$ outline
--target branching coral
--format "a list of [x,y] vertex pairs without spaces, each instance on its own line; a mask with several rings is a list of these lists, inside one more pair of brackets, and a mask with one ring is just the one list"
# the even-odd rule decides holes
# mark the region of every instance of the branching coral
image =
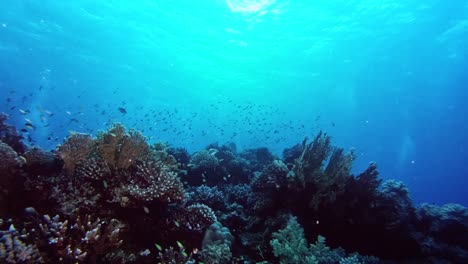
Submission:
[[358,254],[352,254],[346,257],[346,252],[340,248],[336,249],[332,249],[325,244],[325,237],[319,235],[317,238],[316,243],[308,245],[304,235],[304,231],[300,224],[297,221],[295,217],[291,217],[285,228],[273,233],[273,238],[270,242],[275,256],[279,258],[280,263],[315,263],[319,264],[348,263],[370,263],[368,264],[379,263],[376,257],[361,256]]
[[60,220],[60,216],[50,217],[46,214],[43,218],[43,222],[38,225],[42,236],[48,240],[48,246],[52,248],[49,252],[53,255],[60,261],[66,261],[94,263],[110,249],[119,247],[122,243],[120,236],[124,225],[116,219],[106,220],[102,220],[98,218],[94,218],[89,215],[79,216],[75,221],[69,220]]
[[111,174],[112,174],[111,170],[105,161],[101,158],[95,157],[91,157],[77,164],[75,174],[75,181],[87,181],[91,180],[102,181],[110,180]]
[[163,264],[195,264],[196,262],[194,261],[191,252],[190,254],[186,253],[185,249],[184,247],[180,245],[178,250],[177,250],[172,247],[170,247],[159,252],[158,259],[158,263]]
[[276,190],[287,187],[288,183],[288,179],[291,175],[289,170],[285,164],[280,160],[275,160],[270,164],[265,167],[261,173],[256,175],[253,180],[251,184],[253,191],[269,191]]
[[188,204],[204,203],[214,209],[224,209],[224,194],[217,186],[211,187],[204,185],[200,185],[202,186],[193,187],[188,190]]
[[273,239],[270,241],[275,257],[279,258],[279,262],[282,264],[305,263],[309,263],[311,264],[318,263],[317,259],[312,255],[310,251],[306,240],[305,239],[304,231],[295,218],[291,217],[286,227],[278,232],[273,233]]
[[205,171],[209,171],[214,170],[218,167],[219,163],[219,161],[216,157],[215,155],[218,151],[215,149],[211,149],[207,150],[204,150],[197,152],[193,154],[190,160],[189,167],[190,167],[195,170]]
[[217,221],[217,217],[211,208],[203,204],[194,204],[184,208],[179,208],[172,216],[176,225],[177,229],[181,227],[190,232],[202,233],[204,230],[212,224]]
[[[14,263],[44,263],[44,261],[40,254],[38,249],[35,244],[29,244],[25,241],[29,240],[29,233],[24,230],[20,231],[16,229],[12,223],[9,223],[9,226],[7,230],[0,230],[0,262],[13,264]],[[0,228],[7,224],[0,218]]]
[[126,196],[128,199],[147,202],[157,201],[167,203],[173,203],[181,201],[184,197],[185,192],[183,186],[176,173],[170,171],[165,167],[163,163],[156,161],[149,162],[137,163],[135,172],[126,175],[128,182],[120,187],[122,196],[117,198],[121,199]]

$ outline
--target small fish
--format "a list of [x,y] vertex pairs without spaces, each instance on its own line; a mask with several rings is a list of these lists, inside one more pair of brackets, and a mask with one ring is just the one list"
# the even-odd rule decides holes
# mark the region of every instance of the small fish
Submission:
[[29,114],[31,112],[28,110],[19,109],[19,112],[23,115]]
[[31,130],[35,130],[35,126],[34,125],[30,123],[26,123],[25,126],[27,128]]
[[49,117],[52,116],[53,116],[53,112],[49,111],[50,110],[46,110],[43,112],[49,116]]
[[179,248],[183,249],[184,247],[182,243],[178,241],[176,241]]
[[155,242],[155,247],[160,251],[162,251],[162,249],[161,245],[160,245],[156,243]]
[[174,223],[176,227],[180,227],[180,225],[178,221],[174,221]]
[[32,123],[33,122],[29,119],[27,118],[23,119],[28,123]]
[[125,114],[127,113],[126,109],[122,107],[119,107],[118,109],[120,113]]
[[66,111],[66,114],[71,115],[72,113],[70,111]]

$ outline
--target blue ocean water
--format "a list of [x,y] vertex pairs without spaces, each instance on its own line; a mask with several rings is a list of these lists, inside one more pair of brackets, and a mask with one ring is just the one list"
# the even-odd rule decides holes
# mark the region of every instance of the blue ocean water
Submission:
[[115,121],[139,130],[153,142],[160,140],[195,151],[213,142],[235,142],[240,149],[266,146],[280,156],[281,151],[323,130],[331,134],[334,143],[347,149],[354,148],[358,156],[354,166],[356,172],[362,171],[372,160],[378,163],[382,178],[393,178],[404,181],[408,185],[414,202],[457,203],[468,205],[466,160],[468,141],[467,107],[468,91],[468,2],[461,0],[444,1],[358,0],[318,0],[314,1],[244,0],[105,1],[101,0],[63,1],[3,0],[0,9],[0,111],[10,114],[10,122],[28,131],[24,133],[30,144],[52,149],[73,131],[95,134]]

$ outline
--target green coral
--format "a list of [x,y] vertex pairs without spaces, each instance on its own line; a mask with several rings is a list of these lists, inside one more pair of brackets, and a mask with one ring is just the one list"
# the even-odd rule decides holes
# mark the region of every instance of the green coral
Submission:
[[343,256],[345,255],[344,252],[343,252],[338,249],[333,250],[325,244],[326,240],[324,236],[318,235],[317,239],[315,244],[310,244],[310,249],[311,253],[315,256],[318,261],[318,263],[338,263]]
[[273,249],[274,256],[279,258],[281,264],[298,263],[318,263],[317,259],[312,255],[304,235],[304,230],[297,221],[296,217],[291,217],[286,227],[278,232],[273,233],[273,238],[270,242]]
[[[295,217],[291,217],[288,222],[287,226],[277,232],[273,233],[273,239],[269,242],[273,249],[274,256],[278,258],[281,264],[297,263],[320,264],[347,264],[370,263],[377,263],[378,259],[373,257],[363,257],[357,254],[347,256],[343,249],[332,249],[325,244],[325,237],[319,235],[317,238],[316,243],[308,245],[304,234],[304,230]],[[369,258],[369,262],[365,260]]]
[[210,245],[209,245],[204,249],[201,252],[201,257],[203,261],[203,263],[210,264],[224,264],[231,263],[232,254],[229,245],[225,243],[215,243]]

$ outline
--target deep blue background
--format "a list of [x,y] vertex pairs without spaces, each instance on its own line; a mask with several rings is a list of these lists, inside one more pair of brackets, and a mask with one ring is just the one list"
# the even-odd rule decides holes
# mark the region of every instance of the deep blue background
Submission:
[[[364,169],[371,160],[378,162],[382,177],[403,180],[410,188],[414,201],[439,203],[456,202],[468,205],[467,185],[468,77],[468,1],[337,0],[295,1],[266,0],[170,1],[57,1],[29,1],[5,0],[0,5],[0,110],[11,114],[11,121],[21,128],[29,120],[37,127],[24,135],[31,135],[32,143],[51,149],[72,131],[95,133],[117,120],[129,127],[140,129],[152,142],[160,140],[195,151],[214,141],[222,143],[233,141],[241,149],[268,145],[278,155],[283,148],[299,142],[306,136],[311,137],[321,128],[331,134],[335,144],[347,148],[355,148],[358,156],[354,169],[356,173]],[[126,108],[127,114],[119,112],[118,107]],[[31,111],[23,116],[18,109]]]

